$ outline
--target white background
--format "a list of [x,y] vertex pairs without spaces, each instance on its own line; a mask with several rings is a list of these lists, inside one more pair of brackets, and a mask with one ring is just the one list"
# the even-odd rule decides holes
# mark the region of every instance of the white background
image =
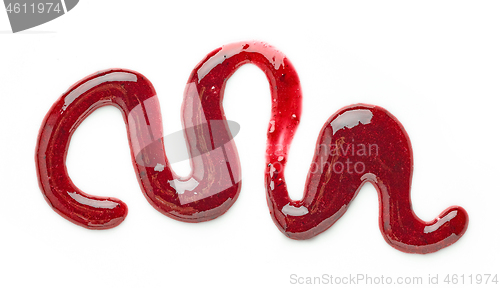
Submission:
[[[498,116],[500,89],[500,3],[495,1],[350,1],[345,3],[273,1],[174,1],[109,1],[82,1],[63,17],[21,33],[11,34],[6,12],[0,12],[0,135],[0,287],[200,287],[213,284],[223,287],[254,287],[257,283],[269,287],[304,286],[290,284],[290,274],[311,277],[326,274],[343,277],[358,274],[367,274],[372,277],[422,277],[427,284],[428,275],[439,275],[440,282],[448,274],[499,273],[499,141]],[[77,186],[90,194],[117,197],[129,206],[128,218],[119,227],[105,231],[91,231],[72,224],[58,215],[47,205],[37,184],[34,157],[37,134],[44,116],[59,96],[78,80],[97,71],[109,68],[128,68],[142,73],[154,84],[160,99],[166,134],[181,130],[180,110],[184,86],[193,68],[210,51],[225,44],[242,40],[258,40],[267,42],[284,52],[291,60],[300,75],[304,95],[302,121],[291,149],[286,174],[292,197],[300,200],[317,136],[324,122],[342,106],[357,103],[369,103],[385,107],[400,120],[411,138],[414,154],[413,208],[420,218],[429,222],[448,206],[460,205],[468,211],[470,219],[468,232],[457,243],[434,254],[414,255],[397,251],[385,242],[378,229],[378,200],[375,188],[366,184],[345,215],[331,228],[314,239],[303,241],[290,240],[280,233],[272,221],[266,204],[263,178],[266,131],[270,114],[270,94],[264,74],[256,67],[246,64],[228,83],[224,106],[228,119],[240,122],[241,130],[235,139],[241,158],[243,186],[238,200],[226,214],[213,221],[196,224],[178,222],[162,215],[150,206],[142,194],[134,172],[122,117],[116,108],[101,108],[85,120],[73,137],[67,163],[70,175]],[[190,171],[186,161],[174,165],[175,171],[185,176]]]

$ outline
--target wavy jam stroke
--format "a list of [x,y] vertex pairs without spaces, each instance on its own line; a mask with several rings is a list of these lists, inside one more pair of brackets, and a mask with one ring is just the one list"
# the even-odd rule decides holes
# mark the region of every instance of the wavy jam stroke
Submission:
[[410,195],[413,164],[412,148],[408,136],[400,122],[385,109],[372,105],[358,104],[343,108],[330,117],[320,132],[311,168],[306,181],[303,200],[290,200],[285,179],[285,171],[289,147],[300,120],[302,96],[298,75],[289,60],[283,53],[264,43],[242,42],[224,46],[208,54],[194,69],[186,86],[182,108],[182,120],[189,151],[192,173],[184,178],[177,176],[172,169],[166,156],[163,139],[162,120],[157,96],[152,84],[142,75],[136,72],[122,69],[112,69],[89,76],[72,86],[50,109],[41,127],[36,150],[36,166],[40,187],[47,201],[57,213],[74,223],[90,229],[107,229],[119,225],[127,215],[127,205],[116,198],[94,196],[84,193],[73,184],[67,172],[65,161],[72,134],[86,117],[99,107],[112,104],[121,111],[125,121],[135,170],[143,192],[150,204],[162,213],[174,219],[187,222],[199,222],[213,219],[225,213],[237,199],[241,186],[241,171],[237,150],[228,127],[222,104],[226,82],[237,69],[246,63],[252,63],[264,72],[270,84],[272,107],[267,139],[265,182],[270,213],[279,230],[292,239],[308,239],[328,229],[344,214],[364,183],[369,182],[378,190],[380,209],[380,229],[386,241],[400,251],[411,253],[430,253],[451,245],[465,233],[468,223],[467,211],[457,206],[449,207],[433,220],[427,223],[418,218],[412,210]]

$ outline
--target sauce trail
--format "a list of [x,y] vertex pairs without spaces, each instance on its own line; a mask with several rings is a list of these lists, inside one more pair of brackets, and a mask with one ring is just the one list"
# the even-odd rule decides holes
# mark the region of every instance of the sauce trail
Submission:
[[380,229],[386,241],[396,249],[409,253],[431,253],[453,244],[465,233],[469,218],[463,207],[451,206],[430,222],[421,221],[412,210],[410,195],[413,165],[412,149],[408,135],[397,119],[383,108],[371,105],[359,104],[343,108],[330,117],[320,132],[302,200],[294,201],[289,198],[285,177],[288,150],[300,120],[302,96],[298,75],[286,56],[271,46],[257,42],[242,42],[224,46],[210,53],[194,69],[186,86],[182,108],[182,119],[191,159],[192,173],[183,179],[174,173],[166,156],[163,140],[162,121],[158,100],[153,86],[143,75],[130,70],[112,69],[89,76],[75,84],[55,102],[42,123],[36,149],[36,167],[40,187],[47,201],[56,212],[73,223],[92,229],[107,229],[119,225],[127,215],[127,205],[116,198],[94,196],[84,193],[73,184],[68,174],[65,162],[72,134],[86,117],[101,106],[113,105],[121,111],[126,125],[135,171],[143,192],[150,204],[163,214],[180,221],[199,222],[213,219],[225,213],[237,199],[241,186],[241,174],[238,154],[227,123],[222,105],[226,82],[238,68],[250,62],[264,71],[270,85],[272,105],[271,118],[267,135],[265,178],[268,205],[275,224],[287,236],[294,239],[308,239],[328,229],[344,214],[364,183],[369,182],[375,186],[379,196],[380,210]]

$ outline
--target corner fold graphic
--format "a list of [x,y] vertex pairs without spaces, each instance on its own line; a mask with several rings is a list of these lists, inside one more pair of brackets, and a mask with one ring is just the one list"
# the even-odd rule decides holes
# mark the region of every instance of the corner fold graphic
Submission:
[[26,0],[22,2],[15,0],[4,0],[5,7],[13,33],[15,33],[32,28],[53,20],[63,15],[72,9],[78,4],[79,0],[63,0],[65,1],[57,0]]

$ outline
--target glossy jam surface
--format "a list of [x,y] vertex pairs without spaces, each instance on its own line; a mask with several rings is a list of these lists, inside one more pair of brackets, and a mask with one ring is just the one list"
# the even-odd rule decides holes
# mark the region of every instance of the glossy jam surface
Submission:
[[463,208],[454,206],[444,210],[434,221],[426,222],[419,219],[412,210],[410,196],[413,162],[410,141],[404,129],[394,116],[380,107],[361,104],[346,107],[335,113],[325,124],[318,138],[316,150],[306,184],[303,200],[293,201],[289,198],[285,178],[285,169],[289,147],[300,120],[302,95],[297,73],[286,56],[263,42],[242,42],[224,46],[210,53],[194,69],[186,86],[182,111],[183,125],[193,170],[189,177],[181,178],[174,173],[165,154],[160,108],[154,87],[143,75],[129,70],[112,69],[89,76],[74,85],[53,105],[43,122],[38,139],[36,154],[37,171],[40,187],[48,202],[57,213],[74,223],[90,229],[107,229],[119,225],[127,215],[127,205],[116,198],[91,196],[78,189],[68,176],[65,161],[72,134],[83,120],[97,108],[112,104],[122,112],[126,125],[135,170],[143,192],[151,205],[168,217],[187,222],[199,222],[213,219],[225,213],[237,199],[241,186],[241,174],[237,151],[227,124],[222,104],[226,82],[239,67],[248,63],[258,66],[265,74],[270,84],[272,107],[266,155],[265,180],[267,199],[273,221],[286,236],[295,239],[308,239],[326,230],[342,216],[364,183],[371,182],[378,190],[380,206],[380,229],[387,242],[396,249],[410,253],[430,253],[453,244],[464,234],[468,223],[468,216]]

